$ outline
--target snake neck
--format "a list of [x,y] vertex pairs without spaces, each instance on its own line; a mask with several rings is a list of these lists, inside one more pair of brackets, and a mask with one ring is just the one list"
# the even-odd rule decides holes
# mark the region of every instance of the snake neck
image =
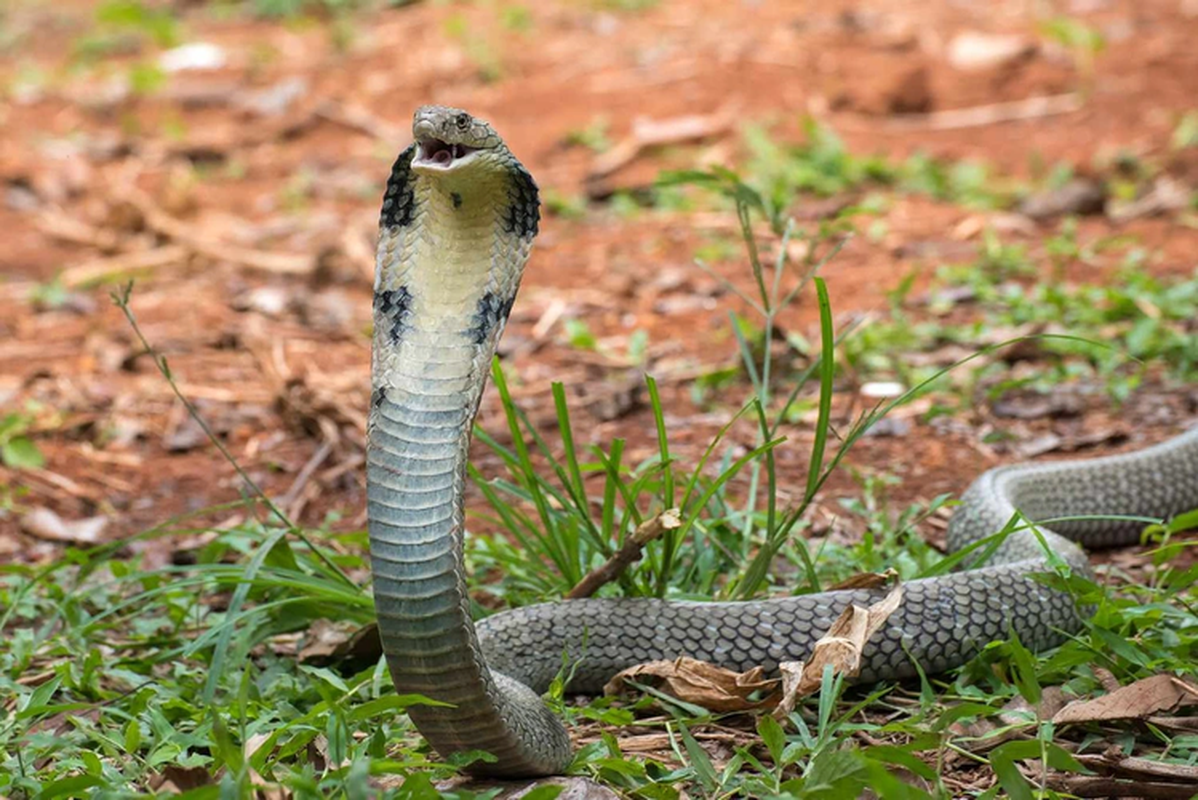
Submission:
[[391,177],[401,189],[389,191],[380,233],[374,312],[371,407],[368,425],[367,504],[375,599],[383,648],[398,693],[422,695],[451,707],[414,706],[409,715],[441,755],[471,750],[489,751],[500,760],[489,772],[550,772],[561,769],[570,754],[564,730],[549,748],[536,742],[536,733],[554,722],[533,692],[487,670],[471,618],[463,557],[464,486],[472,426],[494,352],[516,293],[532,237],[509,224],[513,217],[511,180],[501,173],[472,178],[468,183],[406,175],[403,155]]
[[[497,208],[480,200],[469,204],[450,187],[417,179],[414,198],[422,218],[417,232],[383,230],[380,248],[381,267],[374,305],[374,336],[368,454],[368,513],[379,615],[396,621],[382,629],[388,651],[406,654],[389,660],[399,691],[420,693],[449,703],[469,700],[458,689],[487,682],[473,653],[477,648],[469,616],[462,558],[463,497],[466,463],[473,421],[505,313],[498,291],[511,280],[495,272],[490,246]],[[402,259],[382,261],[390,237],[408,236]]]

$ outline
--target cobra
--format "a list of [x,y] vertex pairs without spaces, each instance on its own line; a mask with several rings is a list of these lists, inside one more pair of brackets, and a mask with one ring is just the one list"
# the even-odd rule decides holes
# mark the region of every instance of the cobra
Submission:
[[[561,773],[573,757],[568,733],[539,697],[560,669],[563,652],[578,663],[569,690],[594,693],[614,672],[637,663],[686,655],[738,670],[807,658],[813,644],[848,604],[870,604],[878,595],[866,590],[838,591],[745,602],[672,602],[655,599],[589,599],[530,606],[472,622],[463,561],[463,489],[472,426],[498,339],[511,309],[539,222],[537,184],[489,124],[460,109],[426,106],[414,114],[414,143],[398,156],[385,189],[378,240],[367,467],[369,536],[379,628],[391,675],[399,693],[418,693],[445,705],[412,706],[409,715],[442,757],[466,751],[488,751],[495,760],[474,762],[471,770],[500,777]],[[1076,573],[1090,575],[1090,566],[1079,544],[1111,544],[1136,538],[1139,525],[1094,518],[1010,534],[982,567],[905,584],[902,605],[868,644],[859,681],[894,679],[958,666],[987,643],[1014,633],[1028,646],[1039,650],[1058,644],[1081,625],[1081,613],[1067,594],[1049,589],[1031,575],[1048,570],[1047,546]],[[1129,454],[1084,461],[1009,466],[986,472],[969,488],[949,527],[949,548],[955,551],[1001,529],[1018,509],[1032,520],[1097,515],[1167,516],[1198,505],[1198,428],[1163,444]]]

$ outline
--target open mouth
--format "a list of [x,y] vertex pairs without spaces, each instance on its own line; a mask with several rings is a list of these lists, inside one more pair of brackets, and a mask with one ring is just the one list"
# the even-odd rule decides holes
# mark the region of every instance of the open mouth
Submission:
[[441,168],[448,168],[477,149],[459,144],[450,144],[434,138],[420,142],[419,160],[422,164],[435,166]]

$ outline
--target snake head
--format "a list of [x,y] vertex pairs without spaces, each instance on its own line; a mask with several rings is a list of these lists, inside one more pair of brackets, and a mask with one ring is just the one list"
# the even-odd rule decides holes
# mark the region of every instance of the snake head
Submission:
[[427,174],[454,172],[482,159],[485,155],[500,153],[504,148],[503,141],[488,123],[460,109],[450,107],[429,105],[419,108],[415,113],[413,123],[413,136],[418,147],[412,162],[413,170]]

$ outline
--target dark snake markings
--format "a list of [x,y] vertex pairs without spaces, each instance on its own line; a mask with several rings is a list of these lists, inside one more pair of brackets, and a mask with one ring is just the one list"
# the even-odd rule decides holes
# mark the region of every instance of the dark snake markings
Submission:
[[467,331],[470,339],[475,345],[482,345],[489,341],[492,335],[501,324],[505,323],[509,316],[515,301],[515,295],[500,300],[493,292],[487,292],[479,301],[477,310],[473,320],[475,325]]
[[392,344],[399,344],[402,338],[405,321],[411,306],[412,295],[406,286],[402,286],[395,290],[383,290],[376,293],[375,298],[377,321],[384,321],[389,324],[388,335]]
[[416,151],[416,145],[412,144],[399,155],[393,166],[385,189],[380,216],[380,228],[387,229],[405,226],[412,222],[415,209],[414,190],[411,172],[411,163]]
[[521,166],[511,172],[511,183],[508,194],[509,204],[502,222],[505,231],[521,238],[531,239],[539,232],[539,195],[538,188],[530,173]]

